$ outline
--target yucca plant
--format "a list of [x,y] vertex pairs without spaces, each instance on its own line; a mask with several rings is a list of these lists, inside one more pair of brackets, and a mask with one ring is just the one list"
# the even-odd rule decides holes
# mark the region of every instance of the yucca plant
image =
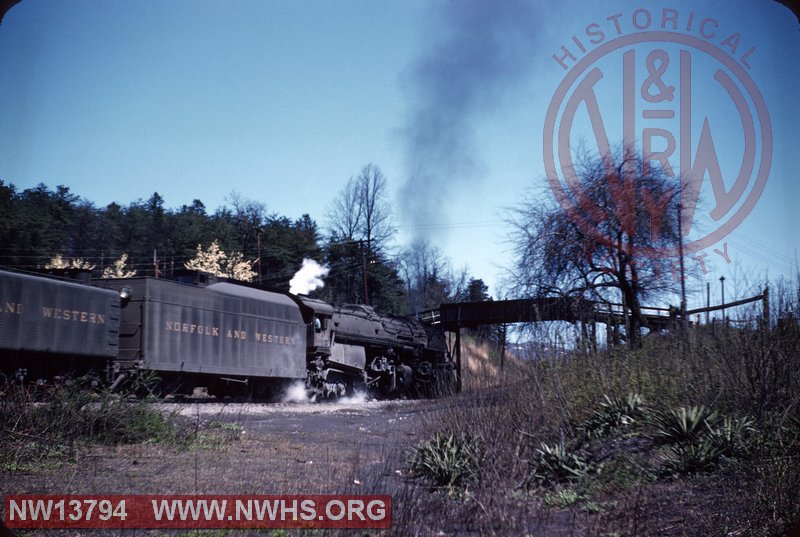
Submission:
[[728,457],[739,457],[745,455],[752,448],[752,436],[755,431],[753,419],[745,417],[741,418],[725,417],[718,426],[710,429],[709,434],[710,440],[716,448],[720,451],[721,455]]
[[718,466],[723,453],[721,448],[710,438],[705,438],[699,441],[677,443],[669,446],[669,450],[674,454],[674,458],[667,461],[662,468],[662,472],[669,474],[689,474],[712,470]]
[[563,442],[551,445],[543,442],[535,450],[532,465],[532,478],[540,484],[553,484],[576,480],[584,476],[589,470],[589,465],[586,460],[577,453],[568,449]]
[[438,485],[450,489],[466,485],[476,480],[480,473],[480,467],[485,452],[483,440],[479,437],[466,434],[455,434],[437,433],[432,439],[413,449],[409,462],[410,469],[415,475],[428,478]]
[[651,423],[654,429],[651,435],[654,440],[663,444],[672,444],[692,442],[696,442],[705,435],[716,421],[717,413],[706,407],[702,405],[687,408],[681,407],[655,413],[651,418]]
[[604,394],[604,401],[600,402],[599,407],[578,427],[590,438],[597,438],[609,435],[617,429],[630,426],[642,418],[645,414],[644,398],[639,393],[630,393],[623,397],[610,397]]
[[687,474],[715,469],[725,457],[734,457],[744,455],[749,448],[750,434],[754,431],[752,419],[746,418],[738,418],[726,417],[720,421],[716,413],[705,406],[694,406],[689,408],[681,407],[657,413],[650,419],[654,428],[652,436],[657,442],[668,445],[673,457],[664,464],[662,471],[671,474]]

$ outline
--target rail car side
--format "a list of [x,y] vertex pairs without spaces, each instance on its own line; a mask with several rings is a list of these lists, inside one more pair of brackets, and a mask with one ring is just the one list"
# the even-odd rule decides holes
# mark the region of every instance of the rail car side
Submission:
[[101,280],[98,284],[108,288],[124,290],[118,364],[121,372],[148,369],[175,378],[202,375],[229,383],[247,384],[252,379],[304,379],[306,375],[307,324],[297,303],[285,294],[209,279],[202,282],[180,282],[143,277],[139,278]]
[[337,307],[308,297],[227,281],[206,273],[186,271],[177,281],[144,277],[77,282],[43,276],[0,270],[0,370],[24,380],[90,373],[113,388],[144,371],[154,371],[169,392],[185,393],[200,385],[217,394],[267,395],[291,381],[303,381],[310,392],[325,397],[342,395],[360,387],[383,397],[430,395],[442,381],[449,382],[456,372],[441,332],[415,319],[380,315],[370,307],[361,305]]
[[111,366],[118,353],[119,317],[119,295],[111,290],[97,288],[78,281],[0,270],[0,362],[2,369],[20,375],[31,375],[54,371],[77,372],[99,365]]

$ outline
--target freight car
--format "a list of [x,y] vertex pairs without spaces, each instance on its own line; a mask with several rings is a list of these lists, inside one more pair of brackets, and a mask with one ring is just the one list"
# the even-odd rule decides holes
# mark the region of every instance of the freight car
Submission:
[[[117,308],[106,325],[114,345],[104,356],[103,379],[114,387],[144,371],[155,371],[169,391],[184,393],[196,386],[206,386],[212,394],[245,393],[262,397],[288,383],[303,380],[310,392],[325,397],[342,395],[361,386],[381,396],[428,395],[443,383],[450,383],[457,374],[442,333],[411,319],[381,316],[367,306],[345,306],[337,308],[318,300],[215,278],[207,273],[186,271],[175,281],[145,277],[94,281],[95,287],[79,286],[86,297],[103,296]],[[17,373],[26,369],[19,364],[51,363],[48,347],[32,355],[19,347],[15,361]],[[79,293],[71,295],[74,304],[61,306],[61,311],[85,313],[91,318],[89,307],[83,307]],[[33,288],[45,281],[50,285],[79,285],[27,275],[24,284]],[[66,347],[57,353],[85,359],[84,347]],[[0,282],[10,282],[18,276],[0,270]],[[6,317],[0,317],[0,340],[5,339]],[[3,370],[8,370],[11,361],[2,359]]]

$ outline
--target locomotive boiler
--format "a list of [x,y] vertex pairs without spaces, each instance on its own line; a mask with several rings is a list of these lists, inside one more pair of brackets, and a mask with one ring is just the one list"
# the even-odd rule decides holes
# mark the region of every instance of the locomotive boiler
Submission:
[[345,305],[336,309],[321,301],[301,297],[302,302],[313,312],[313,335],[309,335],[310,347],[309,378],[312,385],[320,387],[323,395],[340,395],[348,389],[348,379],[355,375],[360,378],[360,382],[374,393],[428,395],[452,381],[456,373],[455,366],[448,352],[444,335],[440,330],[425,326],[418,319],[380,315],[367,305]]

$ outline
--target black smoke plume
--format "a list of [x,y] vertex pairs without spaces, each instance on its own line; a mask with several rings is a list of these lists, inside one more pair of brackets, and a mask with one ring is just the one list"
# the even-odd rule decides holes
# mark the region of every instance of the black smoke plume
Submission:
[[535,4],[530,1],[514,0],[491,1],[483,0],[452,0],[434,4],[438,24],[433,26],[437,34],[429,37],[431,43],[412,66],[406,81],[410,106],[403,132],[406,148],[407,179],[400,192],[400,210],[406,224],[416,230],[414,238],[433,233],[438,226],[446,225],[446,207],[454,192],[460,191],[484,173],[475,138],[475,130],[480,120],[497,109],[510,90],[515,88],[531,74],[537,30],[543,22],[535,13]]

